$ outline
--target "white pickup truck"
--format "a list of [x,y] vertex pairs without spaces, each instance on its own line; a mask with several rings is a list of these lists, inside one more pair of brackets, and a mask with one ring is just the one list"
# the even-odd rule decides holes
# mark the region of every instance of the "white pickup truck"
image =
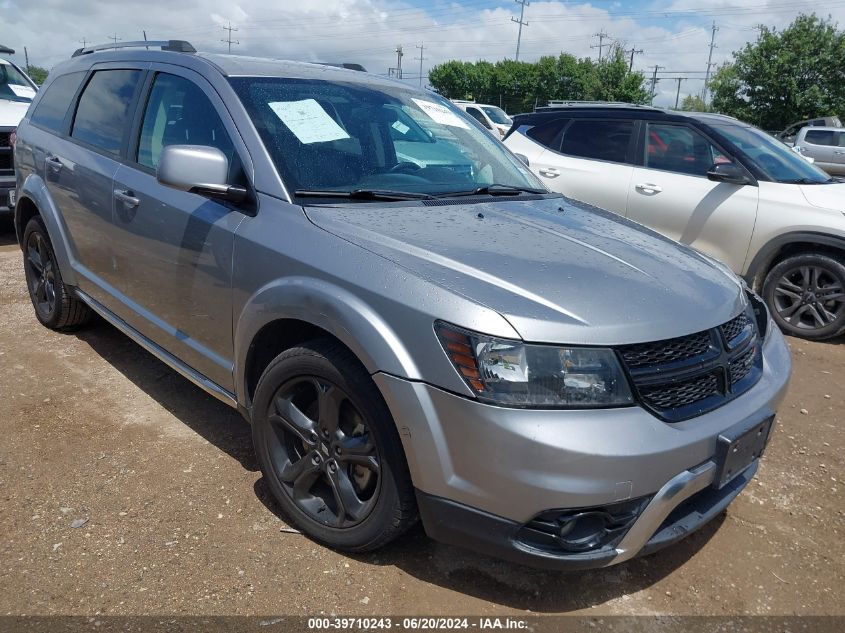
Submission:
[[[37,86],[22,69],[0,55],[0,216],[14,209],[15,179],[13,157],[14,131],[25,113],[36,92]],[[14,54],[14,50],[0,46],[0,54]]]

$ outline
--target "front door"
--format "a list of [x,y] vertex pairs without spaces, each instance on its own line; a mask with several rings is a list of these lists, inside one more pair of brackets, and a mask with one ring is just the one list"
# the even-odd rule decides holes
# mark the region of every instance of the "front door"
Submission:
[[119,167],[114,179],[115,219],[114,243],[121,244],[116,257],[121,276],[120,299],[124,305],[120,313],[131,326],[225,389],[233,391],[233,356],[231,287],[233,234],[244,215],[226,204],[197,195],[164,186],[157,181],[155,173],[163,148],[169,145],[196,145],[217,147],[230,159],[230,184],[247,184],[231,138],[231,118],[228,130],[223,120],[228,114],[217,96],[201,77],[185,70],[154,73],[137,137],[130,149],[129,160],[135,165]]
[[756,218],[759,196],[757,187],[710,181],[706,174],[715,163],[732,161],[730,157],[697,130],[684,124],[648,123],[644,126],[645,140],[645,154],[643,166],[634,168],[628,194],[627,217],[684,244],[689,245],[727,264],[736,272],[742,272]]

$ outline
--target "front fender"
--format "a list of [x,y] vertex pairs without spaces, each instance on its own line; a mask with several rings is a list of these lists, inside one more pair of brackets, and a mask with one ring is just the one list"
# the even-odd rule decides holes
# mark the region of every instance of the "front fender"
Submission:
[[54,202],[43,178],[35,173],[31,173],[25,179],[19,190],[19,199],[16,205],[15,216],[15,225],[19,232],[19,237],[21,241],[25,227],[20,224],[20,214],[25,204],[23,200],[27,200],[35,205],[46,227],[64,283],[70,286],[77,286],[77,281],[75,271],[76,265],[66,224]]
[[235,356],[236,394],[239,402],[247,404],[247,360],[252,340],[269,323],[283,319],[295,319],[322,328],[337,338],[353,352],[371,374],[381,371],[415,380],[421,380],[420,372],[410,353],[394,331],[375,310],[360,298],[339,286],[313,278],[299,276],[275,280],[262,287],[251,296],[237,317],[235,335]]

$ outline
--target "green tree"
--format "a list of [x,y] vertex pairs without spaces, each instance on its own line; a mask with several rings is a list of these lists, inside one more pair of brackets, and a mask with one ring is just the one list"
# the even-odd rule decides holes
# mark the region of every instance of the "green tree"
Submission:
[[722,66],[715,74],[710,85],[713,94],[712,105],[715,110],[743,119],[766,129],[782,129],[790,123],[801,119],[845,113],[845,83],[843,73],[843,61],[845,57],[845,34],[829,19],[822,19],[815,15],[801,14],[783,31],[762,27],[758,39],[733,54],[733,62]]
[[682,100],[681,110],[691,112],[705,112],[710,111],[709,107],[700,96],[689,94]]
[[40,86],[45,80],[48,74],[48,70],[44,68],[37,66],[33,65],[29,65],[26,69],[27,74],[36,84]]

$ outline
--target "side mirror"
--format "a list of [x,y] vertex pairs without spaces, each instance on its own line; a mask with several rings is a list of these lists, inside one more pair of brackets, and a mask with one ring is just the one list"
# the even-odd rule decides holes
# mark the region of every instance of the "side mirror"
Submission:
[[515,156],[522,162],[527,166],[531,166],[530,165],[528,157],[523,154],[519,153],[514,153]]
[[739,185],[745,185],[752,184],[750,180],[741,168],[734,163],[721,163],[719,164],[714,164],[707,173],[708,179],[713,181]]
[[248,192],[245,188],[228,184],[229,163],[224,153],[215,147],[190,145],[169,145],[162,150],[156,174],[159,183],[178,190],[194,193],[212,198],[238,203],[243,202],[248,198]]

